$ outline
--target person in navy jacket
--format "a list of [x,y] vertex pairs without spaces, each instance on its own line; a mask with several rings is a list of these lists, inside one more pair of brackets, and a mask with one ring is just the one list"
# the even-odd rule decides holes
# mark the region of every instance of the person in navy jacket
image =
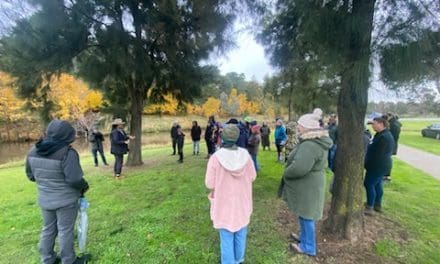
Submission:
[[381,212],[381,206],[383,191],[382,178],[390,171],[392,164],[392,158],[391,158],[394,148],[395,143],[392,135],[388,128],[388,121],[382,117],[377,117],[372,121],[372,126],[376,133],[371,143],[368,148],[365,158],[365,163],[366,175],[364,181],[364,185],[366,189],[367,199],[365,214],[370,215],[374,214],[374,211]]
[[121,121],[123,120],[119,118],[114,120],[112,124],[113,128],[110,135],[111,145],[111,154],[115,155],[115,160],[114,171],[116,179],[120,179],[123,163],[123,156],[129,151],[128,146],[129,140],[134,138],[133,136],[127,135],[125,131],[123,130],[125,122]]

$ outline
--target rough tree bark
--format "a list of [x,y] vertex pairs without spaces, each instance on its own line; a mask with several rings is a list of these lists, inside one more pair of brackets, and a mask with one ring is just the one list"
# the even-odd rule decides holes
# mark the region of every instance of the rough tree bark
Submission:
[[131,89],[131,97],[130,116],[131,114],[130,123],[130,135],[136,137],[132,140],[130,140],[129,149],[130,149],[127,160],[126,165],[131,166],[141,165],[143,164],[141,152],[142,150],[142,114],[145,94],[144,96],[142,89]]
[[338,151],[336,159],[336,168],[334,186],[330,212],[325,224],[327,230],[337,236],[356,241],[362,234],[363,228],[363,191],[364,155],[362,139],[362,135],[364,128],[364,121],[368,98],[369,79],[370,75],[369,64],[371,53],[370,47],[375,0],[354,0],[348,28],[349,50],[345,58],[346,64],[341,75],[341,89],[338,100],[338,116],[339,120],[338,133]]

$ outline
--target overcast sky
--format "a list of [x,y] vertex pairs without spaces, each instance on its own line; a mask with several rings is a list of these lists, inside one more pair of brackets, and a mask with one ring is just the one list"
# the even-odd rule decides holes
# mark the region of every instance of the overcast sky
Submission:
[[250,32],[237,30],[236,43],[237,47],[231,49],[225,54],[221,56],[211,58],[211,62],[218,66],[222,74],[230,72],[244,73],[248,81],[254,79],[260,82],[262,82],[265,76],[273,74],[274,72],[273,68],[269,64],[269,58],[265,55],[263,47],[255,40]]

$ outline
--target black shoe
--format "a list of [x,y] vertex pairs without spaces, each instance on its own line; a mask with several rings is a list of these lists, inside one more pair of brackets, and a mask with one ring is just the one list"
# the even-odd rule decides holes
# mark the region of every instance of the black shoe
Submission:
[[183,160],[179,160],[176,162],[180,163],[183,163]]
[[90,254],[86,254],[80,257],[77,257],[73,264],[85,264],[91,259],[91,255]]
[[61,264],[62,262],[61,258],[58,256],[57,256],[55,260],[54,264]]

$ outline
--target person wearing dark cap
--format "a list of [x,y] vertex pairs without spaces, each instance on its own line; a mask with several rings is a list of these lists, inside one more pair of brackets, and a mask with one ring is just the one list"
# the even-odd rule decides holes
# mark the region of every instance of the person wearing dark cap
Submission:
[[394,139],[388,128],[388,123],[386,119],[382,117],[375,117],[372,126],[376,133],[372,141],[368,146],[367,152],[365,156],[365,164],[366,174],[364,180],[364,186],[366,190],[367,198],[366,207],[364,213],[367,215],[374,215],[374,211],[381,212],[382,208],[383,187],[382,182],[384,176],[391,171],[392,163],[392,158],[391,158],[394,148]]
[[252,197],[252,184],[256,177],[256,171],[251,157],[246,149],[238,147],[236,144],[240,132],[237,126],[233,124],[224,126],[222,136],[223,146],[211,156],[208,163],[205,176],[205,185],[210,191],[208,197],[211,205],[210,212],[211,219],[213,223],[213,227],[219,231],[220,235],[220,239],[221,263],[243,263],[245,258],[246,242],[247,233],[253,208]]
[[[80,163],[78,153],[71,146],[76,137],[76,131],[68,122],[59,120],[53,120],[48,124],[46,136],[36,143],[29,152],[26,159],[26,175],[30,181],[36,182],[38,189],[38,203],[41,209],[43,221],[43,226],[40,238],[39,249],[41,256],[41,262],[45,264],[60,262],[68,264],[77,263],[85,263],[86,257],[77,258],[74,249],[74,227],[78,210],[78,199],[88,190],[89,186],[87,182],[83,177],[83,172]],[[59,258],[54,250],[55,239],[58,235],[59,241]]]
[[134,136],[127,135],[123,128],[125,123],[119,117],[112,122],[113,129],[110,134],[111,144],[111,152],[115,157],[114,173],[116,179],[121,179],[121,175],[123,164],[123,156],[129,151],[128,146],[129,140],[134,138]]

